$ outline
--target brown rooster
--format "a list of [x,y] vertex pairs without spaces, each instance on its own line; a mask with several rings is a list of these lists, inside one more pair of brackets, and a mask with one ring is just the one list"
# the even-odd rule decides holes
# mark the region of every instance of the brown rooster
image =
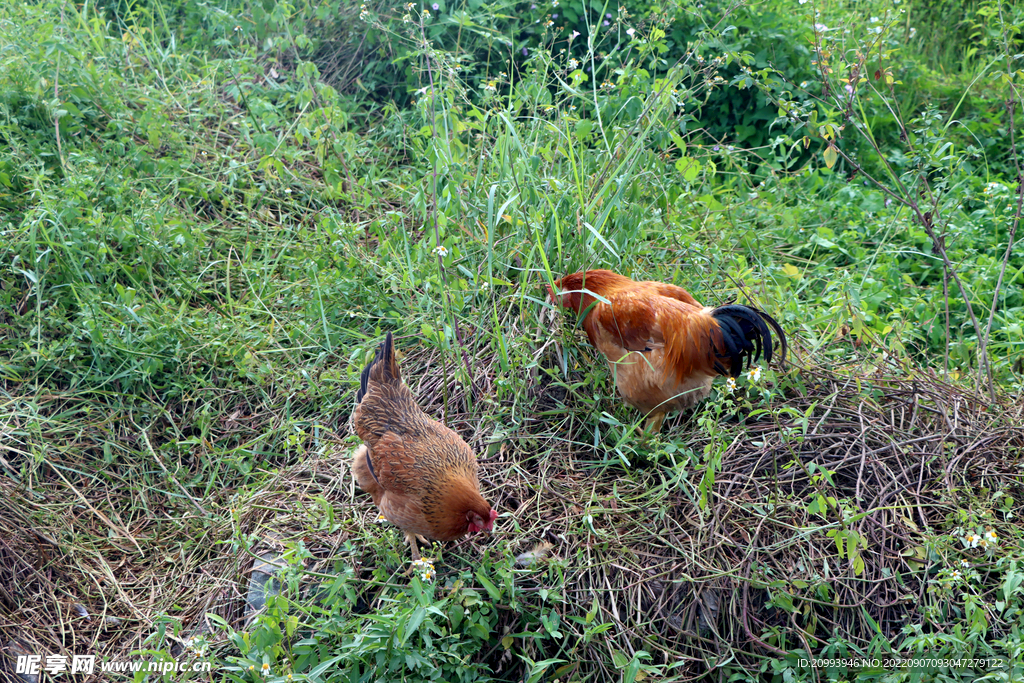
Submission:
[[469,532],[491,531],[497,514],[479,493],[478,460],[468,444],[450,428],[429,417],[419,408],[401,377],[390,332],[362,373],[353,423],[355,431],[364,443],[354,453],[353,472],[360,488],[370,494],[385,518],[403,530],[411,547],[413,560],[420,560],[417,538],[426,543],[431,539],[446,541],[457,539]]
[[552,302],[585,316],[583,326],[591,343],[607,358],[619,392],[626,402],[650,415],[645,428],[654,433],[659,431],[667,412],[688,408],[709,395],[713,378],[718,375],[740,376],[746,359],[748,367],[763,355],[767,364],[772,359],[772,336],[765,321],[776,331],[784,360],[787,342],[779,324],[764,312],[746,306],[734,305],[711,308],[702,306],[685,290],[677,286],[651,281],[637,282],[608,270],[592,270],[565,276],[554,283],[558,296],[548,287]]

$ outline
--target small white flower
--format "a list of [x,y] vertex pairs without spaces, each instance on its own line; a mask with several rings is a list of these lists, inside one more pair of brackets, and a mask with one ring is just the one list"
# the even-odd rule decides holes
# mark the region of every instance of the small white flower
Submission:
[[853,94],[854,90],[853,86],[850,84],[845,84],[844,88],[848,94]]
[[748,378],[753,382],[758,382],[762,374],[762,370],[760,366],[756,366],[748,371]]
[[626,32],[630,37],[634,36],[635,32],[635,29],[632,28],[628,28]]
[[965,569],[970,569],[971,565],[969,561],[964,559],[960,561],[960,566]]
[[430,14],[429,10],[424,10],[423,13],[423,17],[427,19],[429,19],[431,15]]
[[878,17],[871,17],[869,21],[872,23],[876,23],[879,21]]
[[432,5],[432,9],[435,11],[439,11],[440,10],[440,6],[439,3],[433,3]]
[[954,570],[951,575],[951,577],[955,580],[960,580],[962,577],[962,573],[958,570]]
[[568,62],[568,66],[570,70],[574,70],[578,68],[579,63],[575,58],[571,58]]
[[974,533],[969,533],[963,538],[968,547],[975,548],[979,545],[982,540],[980,536]]
[[570,42],[574,39],[580,35],[580,32],[574,30],[570,36],[569,39]]
[[815,23],[814,26],[815,30],[820,31],[818,32],[823,32],[828,30],[828,27],[826,25],[819,23]]
[[436,246],[432,251],[436,254],[443,258],[447,257],[448,253],[448,249],[443,246]]
[[387,523],[387,519],[382,512],[379,511],[377,517],[375,521],[376,523],[381,524]]
[[728,393],[731,394],[736,390],[737,386],[735,379],[733,377],[729,377],[726,381],[726,388]]
[[998,537],[994,530],[990,529],[984,534],[984,538],[983,540],[994,545],[998,543]]
[[270,671],[270,667],[269,663],[264,662],[261,669],[261,675],[265,677],[269,675]]
[[436,574],[432,561],[428,559],[420,559],[412,562],[412,567],[414,571],[420,572],[421,579],[425,581],[431,581],[435,578]]

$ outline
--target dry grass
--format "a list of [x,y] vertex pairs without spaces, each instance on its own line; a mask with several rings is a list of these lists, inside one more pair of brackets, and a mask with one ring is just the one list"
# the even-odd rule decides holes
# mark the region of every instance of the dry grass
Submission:
[[[493,550],[513,557],[542,539],[554,545],[548,564],[518,572],[522,590],[560,589],[562,624],[582,669],[611,679],[610,652],[651,652],[655,663],[683,662],[674,674],[697,678],[730,657],[749,667],[798,647],[814,652],[832,635],[865,646],[876,634],[874,621],[888,639],[918,620],[935,568],[959,559],[957,548],[932,546],[933,539],[961,525],[960,511],[980,512],[992,490],[1024,500],[1024,405],[1010,402],[995,405],[933,376],[886,367],[862,377],[804,366],[789,373],[786,406],[809,416],[806,431],[787,413],[772,412],[742,425],[724,419],[719,436],[698,430],[693,417],[683,416],[647,448],[656,461],[627,468],[593,449],[593,423],[573,411],[574,395],[537,379],[520,398],[517,425],[500,422],[513,408],[481,405],[489,416],[451,411],[447,418],[481,453],[486,495],[501,512]],[[404,549],[398,535],[376,526],[370,502],[353,485],[344,462],[351,447],[343,414],[336,420],[340,434],[311,438],[306,457],[279,470],[254,473],[206,492],[190,480],[198,461],[168,462],[116,418],[75,434],[60,431],[60,414],[76,404],[72,397],[34,396],[42,428],[29,428],[24,409],[6,423],[0,487],[0,629],[5,647],[18,640],[25,651],[124,659],[135,649],[155,646],[158,625],[174,620],[185,627],[167,635],[180,644],[196,632],[216,632],[205,616],[212,612],[241,629],[249,571],[262,550],[309,549],[303,582],[313,584],[347,562],[364,582],[363,601],[368,610],[385,584],[400,583]],[[449,406],[466,406],[466,395],[436,353],[406,343],[405,374],[413,390],[435,415],[446,392]],[[439,581],[480,561],[481,539],[467,539],[443,551]],[[694,455],[715,441],[725,444],[709,506],[698,506],[703,467]],[[98,465],[103,441],[123,438],[154,457]],[[612,630],[585,643],[585,627],[565,617],[584,617],[595,601]],[[862,570],[839,552],[830,530],[861,537]],[[524,639],[518,651],[534,659],[557,654],[537,651],[539,641]],[[807,511],[816,492],[835,500],[821,515]],[[481,654],[517,677],[497,648]],[[928,546],[933,554],[912,567],[914,549]],[[963,551],[984,576],[986,557]],[[392,577],[382,583],[371,570],[383,562]],[[492,358],[472,357],[474,368],[490,367]],[[486,372],[476,379],[481,396],[488,392]],[[514,629],[517,615],[504,611],[503,621]],[[669,441],[684,447],[672,455],[663,451]],[[370,538],[385,539],[376,545],[352,543]],[[492,437],[496,423],[504,430],[500,440]]]

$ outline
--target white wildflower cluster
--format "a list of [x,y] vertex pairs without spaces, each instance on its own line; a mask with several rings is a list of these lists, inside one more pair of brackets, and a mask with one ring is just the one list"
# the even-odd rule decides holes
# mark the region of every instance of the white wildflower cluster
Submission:
[[575,70],[578,68],[579,64],[578,60],[575,58],[570,58],[568,61],[568,68],[571,70]]
[[1008,188],[1004,185],[998,182],[989,182],[983,190],[983,193],[988,196],[997,195],[1003,194]]
[[207,641],[202,637],[194,637],[196,638],[191,638],[185,641],[185,650],[191,655],[197,657],[203,657],[206,653]]
[[418,572],[423,581],[433,581],[436,576],[436,572],[432,561],[428,559],[419,559],[412,562],[412,570]]
[[737,387],[737,383],[733,377],[729,377],[726,381],[726,387],[727,393],[731,394],[735,391]]
[[982,536],[975,532],[967,533],[962,540],[967,548],[981,548],[986,550],[991,547],[995,547],[998,543],[998,536],[994,530],[989,528]]
[[367,7],[365,3],[360,5],[360,12],[359,19],[367,23],[370,19],[370,14]]
[[760,366],[756,366],[748,371],[748,377],[751,382],[758,382],[760,379],[762,374],[762,370]]

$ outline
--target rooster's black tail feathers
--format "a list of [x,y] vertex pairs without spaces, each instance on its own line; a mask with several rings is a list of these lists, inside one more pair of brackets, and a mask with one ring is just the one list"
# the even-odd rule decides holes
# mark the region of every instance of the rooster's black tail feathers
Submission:
[[[715,368],[720,374],[738,377],[744,369],[744,359],[748,368],[763,355],[766,363],[771,363],[773,340],[769,324],[778,337],[781,353],[781,360],[784,364],[787,353],[786,339],[780,325],[770,315],[751,307],[739,305],[729,305],[717,308],[711,313],[718,323],[721,332],[725,354],[717,354]],[[728,369],[722,362],[729,361]]]

